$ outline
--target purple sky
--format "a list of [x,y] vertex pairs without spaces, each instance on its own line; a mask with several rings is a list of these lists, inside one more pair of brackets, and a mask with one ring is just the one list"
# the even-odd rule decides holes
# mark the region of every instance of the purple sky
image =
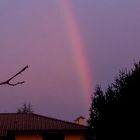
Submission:
[[[0,112],[13,112],[24,103],[31,103],[36,113],[58,118],[73,121],[78,115],[87,115],[88,111],[88,106],[85,107],[85,98],[82,93],[82,88],[77,75],[77,71],[74,64],[73,55],[70,48],[70,44],[66,35],[65,23],[60,10],[59,2],[57,2],[62,0],[25,0],[21,1],[17,0],[0,0],[0,65],[1,69],[0,80],[4,81],[26,65],[28,64],[31,67],[15,80],[26,80],[25,84],[14,87],[2,86],[0,88]],[[140,60],[140,0],[69,0],[73,8],[73,12],[82,37],[83,37],[85,44],[85,52],[91,74],[93,85],[90,90],[91,90],[91,95],[96,84],[100,84],[104,89],[112,82],[114,78],[122,68],[132,68],[133,63]]]

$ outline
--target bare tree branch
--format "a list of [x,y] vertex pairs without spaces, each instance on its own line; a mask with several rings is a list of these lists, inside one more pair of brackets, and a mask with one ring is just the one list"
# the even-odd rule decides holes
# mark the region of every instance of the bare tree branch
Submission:
[[3,82],[0,83],[0,85],[5,85],[14,86],[25,83],[25,81],[23,81],[15,83],[10,83],[11,81],[12,80],[19,75],[28,68],[30,67],[27,65],[26,66],[13,76],[7,80]]

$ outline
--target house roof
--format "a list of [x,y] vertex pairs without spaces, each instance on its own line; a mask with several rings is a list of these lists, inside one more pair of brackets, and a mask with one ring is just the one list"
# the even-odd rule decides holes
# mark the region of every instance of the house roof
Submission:
[[35,114],[31,114],[15,113],[0,113],[0,137],[2,137],[6,136],[8,130],[9,131],[42,131],[40,130],[47,131],[47,130],[50,131],[56,130],[54,131],[61,130],[86,130],[86,128],[87,127],[83,126],[70,122],[64,121],[39,115]]

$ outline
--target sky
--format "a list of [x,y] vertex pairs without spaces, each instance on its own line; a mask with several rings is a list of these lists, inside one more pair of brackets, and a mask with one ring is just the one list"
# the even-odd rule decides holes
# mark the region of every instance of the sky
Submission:
[[0,0],[0,66],[1,70],[0,77],[0,83],[12,76],[26,65],[29,65],[29,68],[13,80],[13,82],[25,80],[26,83],[14,87],[4,86],[0,86],[0,112],[3,113],[14,112],[25,103],[31,103],[35,112],[36,113],[47,116],[65,120],[72,121],[77,117],[81,115],[87,117],[88,115],[91,101],[90,98],[94,91],[95,87],[99,84],[105,89],[110,85],[118,74],[119,70],[126,68],[131,69],[134,63],[140,61],[140,1],[138,0],[57,0],[26,0],[22,1],[18,0]]

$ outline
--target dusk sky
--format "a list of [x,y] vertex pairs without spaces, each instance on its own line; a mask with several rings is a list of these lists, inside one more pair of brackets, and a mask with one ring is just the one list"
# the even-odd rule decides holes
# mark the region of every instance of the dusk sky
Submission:
[[90,105],[90,99],[91,95],[94,91],[96,85],[100,84],[104,89],[113,82],[114,77],[118,75],[119,70],[126,68],[131,69],[134,62],[140,61],[140,0],[0,0],[0,66],[1,70],[0,77],[0,83],[12,76],[26,65],[29,65],[29,68],[16,78],[12,82],[25,80],[26,83],[14,87],[4,86],[0,86],[0,112],[16,112],[16,109],[24,103],[31,103],[35,112],[47,116],[72,121],[77,117],[81,115],[87,117]]

